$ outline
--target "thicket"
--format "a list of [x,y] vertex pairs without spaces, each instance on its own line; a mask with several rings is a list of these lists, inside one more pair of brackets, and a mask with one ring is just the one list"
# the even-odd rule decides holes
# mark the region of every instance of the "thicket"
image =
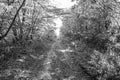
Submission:
[[118,0],[78,0],[78,5],[74,6],[73,9],[73,14],[64,18],[64,23],[65,27],[63,27],[63,41],[66,41],[66,45],[67,43],[71,49],[73,49],[74,52],[70,54],[73,59],[73,65],[75,64],[74,68],[76,66],[78,73],[80,72],[79,76],[80,75],[82,75],[81,72],[82,71],[85,76],[86,76],[88,80],[116,80],[120,79],[119,76],[120,67],[119,62],[120,58],[119,57],[119,49],[120,51],[119,44],[119,27],[119,11],[120,9],[119,2],[116,1]]

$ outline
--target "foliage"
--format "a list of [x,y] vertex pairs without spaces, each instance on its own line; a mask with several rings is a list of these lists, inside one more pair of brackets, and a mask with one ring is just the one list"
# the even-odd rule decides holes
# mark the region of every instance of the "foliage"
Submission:
[[1,12],[0,13],[0,73],[0,79],[5,80],[9,79],[14,80],[25,80],[27,79],[32,80],[30,79],[35,80],[40,76],[43,74],[37,74],[43,71],[44,67],[44,61],[46,60],[47,54],[51,48],[51,46],[55,41],[55,37],[54,30],[53,26],[56,24],[52,21],[55,17],[56,11],[55,13],[54,7],[51,9],[52,6],[49,5],[49,1],[48,0],[14,0],[14,2],[9,4],[6,2],[0,2],[0,4],[2,4],[0,8]]
[[[76,0],[77,4],[68,12],[64,10],[50,5],[48,0],[8,0],[6,1],[0,2],[0,11],[1,9],[0,16],[0,79],[3,80],[42,80],[71,80],[73,79],[78,80],[82,79],[83,80],[113,80],[120,79],[120,57],[119,52],[120,54],[119,31],[119,12],[120,8],[119,3],[115,0]],[[62,25],[61,31],[60,38],[56,40],[56,36],[54,32],[55,28],[52,26],[56,26],[53,20],[57,17],[62,17],[63,27]]]
[[[73,10],[73,14],[64,18],[64,26],[66,26],[62,28],[63,40],[62,42],[66,42],[64,43],[71,49],[77,54],[71,54],[70,57],[75,58],[71,61],[75,61],[72,65],[77,64],[79,65],[75,67],[81,70],[82,69],[84,74],[88,76],[90,80],[107,80],[118,79],[119,71],[119,57],[119,49],[118,47],[116,48],[115,45],[120,43],[116,43],[116,40],[115,35],[118,35],[119,33],[119,19],[116,19],[118,17],[113,15],[118,15],[120,14],[115,11],[119,11],[119,3],[118,3],[114,0],[108,1],[110,0],[94,0],[94,3],[93,0],[79,0],[78,3],[78,5],[74,6]],[[114,50],[114,49],[116,49],[116,53]]]

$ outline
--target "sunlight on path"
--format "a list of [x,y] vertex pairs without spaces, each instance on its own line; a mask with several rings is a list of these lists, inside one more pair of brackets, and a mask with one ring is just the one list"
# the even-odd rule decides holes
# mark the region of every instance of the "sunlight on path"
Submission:
[[60,29],[62,26],[62,22],[61,18],[56,18],[55,20],[54,18],[55,25],[56,23],[55,28],[56,28],[55,33],[57,37],[57,39],[60,35]]
[[[50,3],[54,6],[58,8],[69,9],[74,5],[76,4],[75,0],[73,3],[71,0],[50,0]],[[55,25],[56,23],[55,29],[56,27],[55,33],[58,39],[60,36],[60,29],[62,26],[62,21],[60,17],[59,17],[55,19],[54,18]]]

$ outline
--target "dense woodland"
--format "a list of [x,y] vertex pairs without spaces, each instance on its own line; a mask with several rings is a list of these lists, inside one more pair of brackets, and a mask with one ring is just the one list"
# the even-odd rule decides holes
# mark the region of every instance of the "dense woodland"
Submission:
[[[50,0],[0,0],[0,80],[120,80],[120,2],[117,0],[72,0],[72,2],[76,1],[76,4],[69,9],[59,8],[51,4],[50,5]],[[62,22],[62,27],[61,25],[59,37],[55,33],[56,28],[53,26],[56,26],[55,19],[60,18]]]

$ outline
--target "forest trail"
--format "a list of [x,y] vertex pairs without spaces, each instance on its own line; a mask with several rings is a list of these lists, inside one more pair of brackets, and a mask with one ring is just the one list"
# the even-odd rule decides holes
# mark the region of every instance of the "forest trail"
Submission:
[[47,76],[47,78],[48,76],[50,80],[51,76],[49,75],[51,75],[49,71],[52,67],[51,68],[52,59],[56,58],[57,56],[55,52],[56,47],[61,48],[60,44],[60,40],[56,39],[54,43],[52,45],[50,50],[47,54],[47,56],[46,61],[45,59],[43,66],[44,64],[44,70],[43,68],[44,73],[42,74],[41,79],[42,79]]
[[[65,55],[64,56],[65,51],[69,50],[67,48],[66,50],[63,46],[65,45],[61,45],[61,39],[62,41],[61,36],[63,35],[59,32],[58,31],[59,35],[57,34],[56,33],[55,31],[56,37],[54,40],[56,41],[52,44],[51,43],[51,48],[50,49],[46,54],[47,56],[44,62],[43,61],[43,65],[44,67],[43,72],[41,76],[41,79],[43,79],[47,77],[47,79],[51,79],[50,80],[52,79],[51,75],[56,73],[50,71],[54,69],[53,68],[56,63],[54,63],[54,59],[57,63],[57,59],[59,58],[63,59],[61,58],[66,58],[64,57]],[[60,26],[59,25],[59,27],[60,27]]]
[[[67,47],[64,46],[64,43],[62,46],[61,42],[61,38],[59,37],[60,38],[56,38],[54,43],[51,45],[51,49],[50,49],[48,53],[47,51],[47,56],[45,60],[43,66],[44,64],[43,74],[41,75],[41,79],[45,79],[44,78],[46,79],[47,77],[47,80],[50,79],[48,80],[53,80],[53,75],[57,74],[56,73],[56,69],[61,69],[60,65],[63,63],[64,64],[64,60],[66,62],[67,61],[67,57],[68,59],[69,57],[68,53],[72,51],[73,50],[71,50]],[[65,66],[66,65],[68,64],[65,64]]]

